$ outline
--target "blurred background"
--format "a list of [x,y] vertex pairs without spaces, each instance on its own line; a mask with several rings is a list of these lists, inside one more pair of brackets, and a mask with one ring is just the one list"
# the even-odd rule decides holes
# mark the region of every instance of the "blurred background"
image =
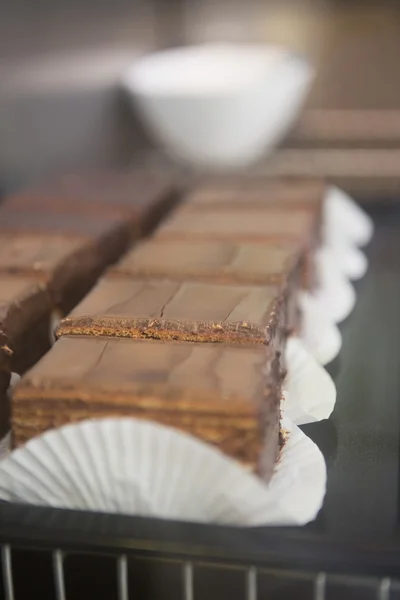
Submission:
[[295,126],[262,168],[270,172],[316,172],[324,174],[350,191],[366,195],[376,188],[388,195],[399,194],[400,152],[400,78],[397,73],[400,51],[400,7],[396,1],[307,0],[113,0],[15,0],[0,3],[0,186],[6,188],[50,173],[80,168],[130,164],[144,155],[153,156],[153,148],[138,119],[133,117],[120,86],[120,76],[136,57],[153,50],[207,41],[219,41],[279,43],[308,56],[317,69],[317,75],[305,107]]

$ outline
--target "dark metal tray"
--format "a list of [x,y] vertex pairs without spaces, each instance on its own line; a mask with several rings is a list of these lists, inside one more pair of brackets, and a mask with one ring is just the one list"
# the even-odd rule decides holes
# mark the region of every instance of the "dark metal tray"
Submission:
[[338,401],[330,420],[302,427],[324,452],[328,468],[328,488],[324,506],[315,522],[304,528],[268,528],[244,529],[38,508],[0,504],[0,541],[2,548],[4,597],[9,599],[34,597],[47,598],[182,598],[189,600],[221,598],[318,598],[400,598],[400,550],[399,517],[400,297],[400,205],[380,203],[370,207],[377,226],[376,234],[367,252],[370,262],[368,275],[357,284],[358,300],[355,310],[342,326],[343,346],[340,356],[328,368],[337,383]]

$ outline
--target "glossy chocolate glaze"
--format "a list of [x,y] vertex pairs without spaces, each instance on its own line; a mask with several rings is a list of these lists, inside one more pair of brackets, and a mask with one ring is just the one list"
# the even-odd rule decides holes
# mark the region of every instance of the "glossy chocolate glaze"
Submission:
[[179,339],[187,341],[226,342],[249,344],[254,343],[271,345],[279,354],[283,351],[287,330],[287,288],[280,285],[260,286],[225,285],[191,282],[180,282],[168,280],[135,280],[127,277],[123,279],[106,278],[100,281],[91,292],[60,325],[57,335],[84,335],[166,339]]

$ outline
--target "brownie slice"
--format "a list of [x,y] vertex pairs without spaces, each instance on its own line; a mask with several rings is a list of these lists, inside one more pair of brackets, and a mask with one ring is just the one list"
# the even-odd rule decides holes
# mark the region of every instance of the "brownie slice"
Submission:
[[57,331],[57,335],[82,335],[103,336],[210,342],[229,342],[239,344],[267,344],[272,346],[278,354],[282,353],[288,330],[287,311],[288,286],[279,284],[264,286],[225,285],[164,280],[144,280],[103,278],[67,318],[63,319]]
[[147,234],[175,204],[179,197],[175,182],[170,176],[160,173],[152,173],[141,170],[108,170],[104,171],[65,175],[46,182],[38,186],[19,191],[5,200],[5,207],[15,211],[45,210],[47,212],[74,212],[87,219],[91,219],[93,215],[103,214],[120,215],[134,228],[136,234],[141,235]]
[[131,189],[139,179],[123,179],[108,174],[73,182],[67,178],[60,188],[60,200],[55,188],[31,190],[8,198],[0,208],[0,341],[9,354],[2,368],[8,378],[11,370],[22,373],[31,366],[49,349],[54,309],[67,313],[84,297],[107,266],[117,260],[139,236],[147,232],[172,205],[177,198],[167,180],[142,181],[141,188]]
[[15,388],[12,401],[12,422],[13,444],[18,446],[48,429],[89,418],[99,418],[120,416],[147,419],[171,426],[196,436],[269,479],[278,456],[281,376],[271,351],[267,346],[233,346],[221,344],[202,344],[81,337],[70,338],[65,337],[55,343],[52,349],[22,380]]
[[26,212],[20,213],[0,208],[0,273],[23,273],[47,284],[55,305],[61,308],[66,313],[87,293],[107,265],[116,261],[128,248],[132,241],[131,231],[122,217],[106,217],[97,215],[87,220],[76,214],[52,214],[45,212]]
[[252,210],[257,208],[300,209],[310,210],[321,214],[326,187],[325,183],[322,179],[307,177],[285,177],[277,178],[257,176],[232,176],[226,177],[214,177],[202,182],[188,195],[184,206],[184,210],[197,211],[215,209],[235,210],[240,209]]
[[212,243],[224,241],[239,244],[252,244],[256,243],[276,245],[297,244],[303,255],[302,279],[304,287],[311,290],[317,283],[314,261],[314,253],[320,244],[321,224],[320,216],[313,211],[302,209],[287,210],[267,207],[263,208],[232,210],[211,208],[207,210],[194,212],[178,209],[155,233],[152,239],[156,241],[162,240],[166,242],[177,241]]
[[110,230],[115,226],[119,229],[119,233],[130,239],[132,234],[126,222],[117,212],[104,214],[100,213],[87,214],[66,209],[52,212],[45,207],[32,207],[20,209],[15,208],[6,202],[0,208],[0,233],[24,233],[46,235],[61,235],[91,238],[106,230]]
[[45,282],[56,306],[66,313],[87,293],[106,266],[116,261],[134,241],[149,231],[177,200],[176,190],[171,180],[164,176],[150,175],[143,172],[106,171],[95,174],[62,177],[41,187],[31,188],[7,198],[0,209],[0,273],[16,273],[33,275],[36,280]]
[[99,278],[105,267],[119,258],[129,245],[130,238],[122,222],[118,221],[97,231],[97,234],[76,236],[17,232],[3,234],[0,239],[0,274],[11,274],[23,276],[39,283],[46,287],[53,301],[53,306],[61,310],[62,314],[67,314],[85,295]]
[[128,252],[122,259],[109,270],[109,275],[126,275],[145,278],[164,277],[180,281],[187,280],[234,284],[272,284],[286,281],[290,274],[297,269],[301,260],[301,252],[296,244],[240,243],[225,241],[202,242],[174,241],[165,241],[154,239],[142,243]]
[[289,329],[298,328],[297,290],[302,286],[302,273],[305,257],[296,244],[277,245],[265,243],[237,243],[225,241],[205,242],[163,241],[154,239],[139,245],[127,253],[119,262],[109,269],[107,277],[127,277],[147,279],[163,278],[178,281],[190,281],[234,285],[288,285]]
[[314,214],[307,210],[294,210],[288,211],[276,209],[232,210],[211,209],[194,213],[178,209],[155,233],[155,238],[168,240],[203,241],[218,241],[223,240],[237,242],[301,242],[305,244],[311,243],[319,233],[319,225]]

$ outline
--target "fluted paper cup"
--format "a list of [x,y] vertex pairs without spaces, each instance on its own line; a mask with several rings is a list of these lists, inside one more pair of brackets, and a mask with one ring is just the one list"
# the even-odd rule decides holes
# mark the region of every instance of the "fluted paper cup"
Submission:
[[334,408],[336,400],[336,387],[331,377],[310,353],[299,338],[292,337],[288,341],[286,350],[287,374],[283,385],[285,399],[282,405],[283,414],[297,425],[301,425],[326,419],[330,416]]
[[193,437],[171,428],[146,421],[127,419],[90,420],[47,432],[14,451],[0,463],[0,498],[4,500],[48,506],[158,517],[188,521],[219,523],[243,526],[262,525],[300,525],[314,519],[323,502],[326,485],[326,470],[323,456],[315,444],[290,421],[285,420],[283,424],[290,434],[269,485],[217,450]]
[[374,227],[373,222],[369,215],[347,194],[342,190],[334,186],[329,186],[325,197],[324,208],[324,238],[328,243],[337,239],[338,234],[346,241],[357,246],[363,246],[370,242],[373,235]]
[[368,261],[364,253],[357,247],[342,239],[338,235],[338,238],[326,244],[326,246],[333,254],[339,270],[344,275],[351,280],[359,280],[366,274],[368,267]]
[[312,355],[320,364],[325,365],[329,363],[336,358],[340,351],[342,343],[342,339],[341,334],[337,326],[329,315],[329,311],[325,309],[323,303],[319,302],[317,297],[308,292],[302,291],[299,295],[299,305],[302,317],[302,327],[299,336],[304,345]]
[[313,298],[317,301],[323,314],[334,323],[338,323],[346,319],[352,311],[356,301],[356,294],[354,288],[347,278],[341,271],[334,253],[331,248],[324,246],[315,253],[315,259],[319,282],[318,286],[312,293]]

